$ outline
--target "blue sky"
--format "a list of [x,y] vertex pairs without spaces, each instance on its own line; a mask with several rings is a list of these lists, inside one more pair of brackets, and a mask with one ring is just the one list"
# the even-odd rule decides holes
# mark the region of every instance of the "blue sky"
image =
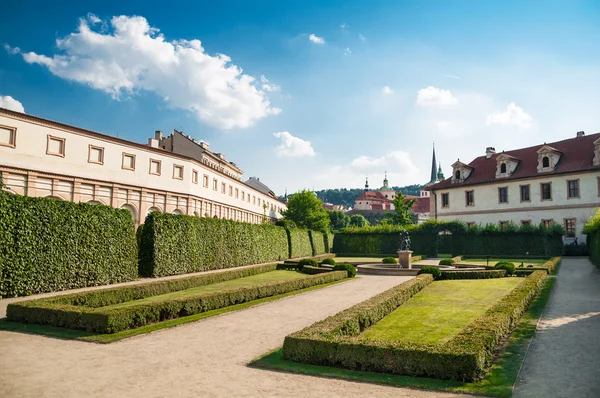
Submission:
[[257,176],[279,194],[305,188],[362,187],[366,175],[376,186],[387,169],[391,185],[427,183],[430,170],[432,141],[446,175],[457,158],[467,162],[483,154],[488,145],[500,151],[573,137],[576,131],[600,132],[600,1],[318,1],[192,2],[169,3],[148,1],[58,2],[27,1],[27,6],[13,2],[4,5],[0,23],[0,105],[23,108],[27,113],[144,143],[156,129],[170,132],[174,127],[206,142],[244,169],[246,177]]

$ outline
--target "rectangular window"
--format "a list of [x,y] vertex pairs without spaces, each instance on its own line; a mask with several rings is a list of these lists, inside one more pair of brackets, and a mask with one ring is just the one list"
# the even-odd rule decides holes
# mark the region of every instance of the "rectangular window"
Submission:
[[192,182],[195,184],[199,183],[198,182],[198,172],[197,170],[193,170],[192,173]]
[[500,221],[499,224],[500,228],[502,228],[503,229],[508,227],[509,223],[509,221]]
[[182,180],[183,178],[184,170],[184,166],[178,165],[174,165],[173,168],[173,178],[176,179]]
[[565,230],[567,234],[575,234],[576,230],[576,219],[574,218],[570,218],[572,219],[565,219]]
[[209,180],[209,176],[207,175],[203,175],[203,187],[208,188]]
[[221,190],[222,194],[226,194],[226,183],[223,182],[221,185]]
[[250,203],[251,196],[249,193],[247,196],[247,202]]
[[241,200],[244,201],[245,199],[245,193],[243,190],[241,193]]
[[229,196],[233,196],[233,188],[230,184],[229,187]]
[[104,149],[105,148],[96,146],[90,145],[89,144],[88,159],[88,163],[91,163],[98,164],[102,165],[104,161]]
[[522,226],[529,225],[527,226],[531,225],[531,220],[521,220],[521,224]]
[[217,191],[218,183],[217,179],[213,179],[213,190]]
[[135,165],[136,155],[123,152],[122,157],[122,169],[129,170],[135,170]]
[[449,207],[449,193],[443,193],[442,196],[442,207],[445,208]]
[[253,195],[253,204],[256,204],[256,196]]
[[568,189],[568,198],[579,198],[579,180],[569,180],[567,181]]
[[13,148],[15,148],[16,144],[16,128],[12,127],[4,126],[0,125],[0,146],[5,146]]
[[46,154],[51,155],[63,157],[65,156],[65,138],[58,137],[47,135],[47,149]]
[[554,223],[555,222],[551,219],[544,219],[543,218],[542,223],[546,228],[551,228]]
[[529,202],[530,200],[530,185],[521,185],[520,188],[520,194],[521,202]]
[[471,191],[467,191],[465,192],[466,198],[466,206],[474,206],[474,192],[472,189]]
[[502,188],[498,188],[498,199],[499,203],[508,203],[508,188],[506,187],[500,187]]
[[150,159],[150,168],[149,173],[155,175],[161,175],[161,161],[159,160]]
[[238,199],[239,197],[239,190],[237,187],[235,190],[235,198]]
[[541,199],[544,200],[552,200],[551,183],[542,183],[541,186]]

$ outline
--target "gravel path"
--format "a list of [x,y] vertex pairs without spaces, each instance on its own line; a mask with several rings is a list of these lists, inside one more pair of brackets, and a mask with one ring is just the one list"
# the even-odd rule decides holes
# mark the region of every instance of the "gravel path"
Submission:
[[600,268],[593,266],[588,259],[572,259],[564,258],[554,287],[526,358],[515,391],[514,397],[600,397]]
[[290,297],[254,307],[107,345],[55,339],[9,332],[0,332],[0,396],[5,397],[198,397],[363,397],[367,396],[388,397],[449,397],[454,395],[389,387],[253,369],[246,366],[252,359],[281,346],[286,335],[300,329],[411,278],[400,277],[363,276],[352,281]]

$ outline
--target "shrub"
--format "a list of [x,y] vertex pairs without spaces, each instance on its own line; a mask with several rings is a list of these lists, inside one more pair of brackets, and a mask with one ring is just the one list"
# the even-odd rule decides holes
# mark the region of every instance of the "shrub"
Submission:
[[320,365],[337,366],[365,371],[388,373],[464,381],[471,381],[479,379],[490,365],[493,355],[499,344],[512,330],[546,281],[547,273],[537,271],[523,281],[482,315],[472,322],[449,341],[440,345],[431,345],[361,339],[359,334],[385,317],[434,280],[430,275],[421,275],[413,279],[302,330],[287,336],[284,341],[283,352],[283,359]]
[[439,261],[439,265],[449,266],[453,265],[455,261],[452,259],[443,259]]
[[339,263],[334,266],[333,270],[335,271],[339,271],[343,270],[347,271],[348,277],[351,278],[356,276],[356,268],[354,265],[346,263]]
[[289,254],[289,258],[298,258],[303,257],[312,256],[312,247],[308,230],[300,229],[285,229],[288,236]]
[[133,219],[127,210],[113,208],[109,206],[67,202],[48,198],[32,198],[4,192],[0,192],[0,297],[13,297],[128,281],[137,278],[137,250],[136,237]]
[[271,225],[242,223],[228,220],[153,212],[147,216],[142,233],[142,242],[140,264],[140,275],[154,277],[181,274],[281,260],[288,257],[288,244],[286,232],[283,228]]
[[[189,296],[164,298],[147,303],[111,308],[101,308],[116,297],[114,292],[93,292],[95,297],[87,297],[88,293],[28,301],[10,304],[7,309],[7,317],[14,321],[43,324],[104,333],[113,333],[171,319],[195,314],[293,291],[346,278],[346,273],[330,272],[323,275],[313,275],[298,279],[272,282],[257,286],[247,286]],[[144,289],[143,285],[134,287],[146,292],[154,289]],[[94,303],[103,306],[92,307]]]
[[312,275],[316,274],[320,274],[330,272],[334,269],[332,268],[323,268],[306,265],[302,267],[302,271],[303,273]]
[[291,220],[281,219],[275,223],[276,226],[280,226],[285,228],[286,229],[292,229],[297,228],[297,226],[295,222]]
[[441,275],[441,272],[439,268],[434,266],[424,266],[418,271],[417,275],[427,274],[431,274],[432,275],[434,279],[439,279]]
[[397,264],[397,259],[393,257],[386,257],[382,259],[382,263],[385,264]]
[[480,279],[501,278],[506,276],[506,271],[503,269],[499,269],[497,270],[487,270],[465,271],[441,271],[441,275],[440,279],[443,280],[470,279]]
[[326,253],[324,233],[322,232],[309,230],[309,234],[312,250],[312,255],[315,256],[320,255]]
[[501,269],[506,270],[506,275],[509,276],[513,275],[515,271],[515,266],[512,262],[502,261],[497,263],[494,267],[496,269]]
[[334,258],[326,258],[321,261],[321,264],[336,265],[336,260],[335,262]]
[[311,266],[317,268],[318,268],[319,265],[317,261],[313,259],[301,259],[298,263],[298,270],[302,271],[304,266]]

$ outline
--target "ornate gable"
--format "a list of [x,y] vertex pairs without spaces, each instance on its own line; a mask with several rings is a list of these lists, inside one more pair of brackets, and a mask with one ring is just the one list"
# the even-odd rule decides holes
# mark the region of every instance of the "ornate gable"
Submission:
[[452,179],[451,178],[452,183],[459,183],[465,181],[469,176],[473,170],[472,167],[457,160],[452,166],[453,170]]
[[545,144],[537,151],[538,155],[538,161],[537,172],[540,173],[550,172],[554,171],[560,159],[562,152],[548,145]]
[[504,153],[502,153],[496,157],[497,164],[495,178],[503,178],[510,177],[517,167],[519,163],[519,159]]

